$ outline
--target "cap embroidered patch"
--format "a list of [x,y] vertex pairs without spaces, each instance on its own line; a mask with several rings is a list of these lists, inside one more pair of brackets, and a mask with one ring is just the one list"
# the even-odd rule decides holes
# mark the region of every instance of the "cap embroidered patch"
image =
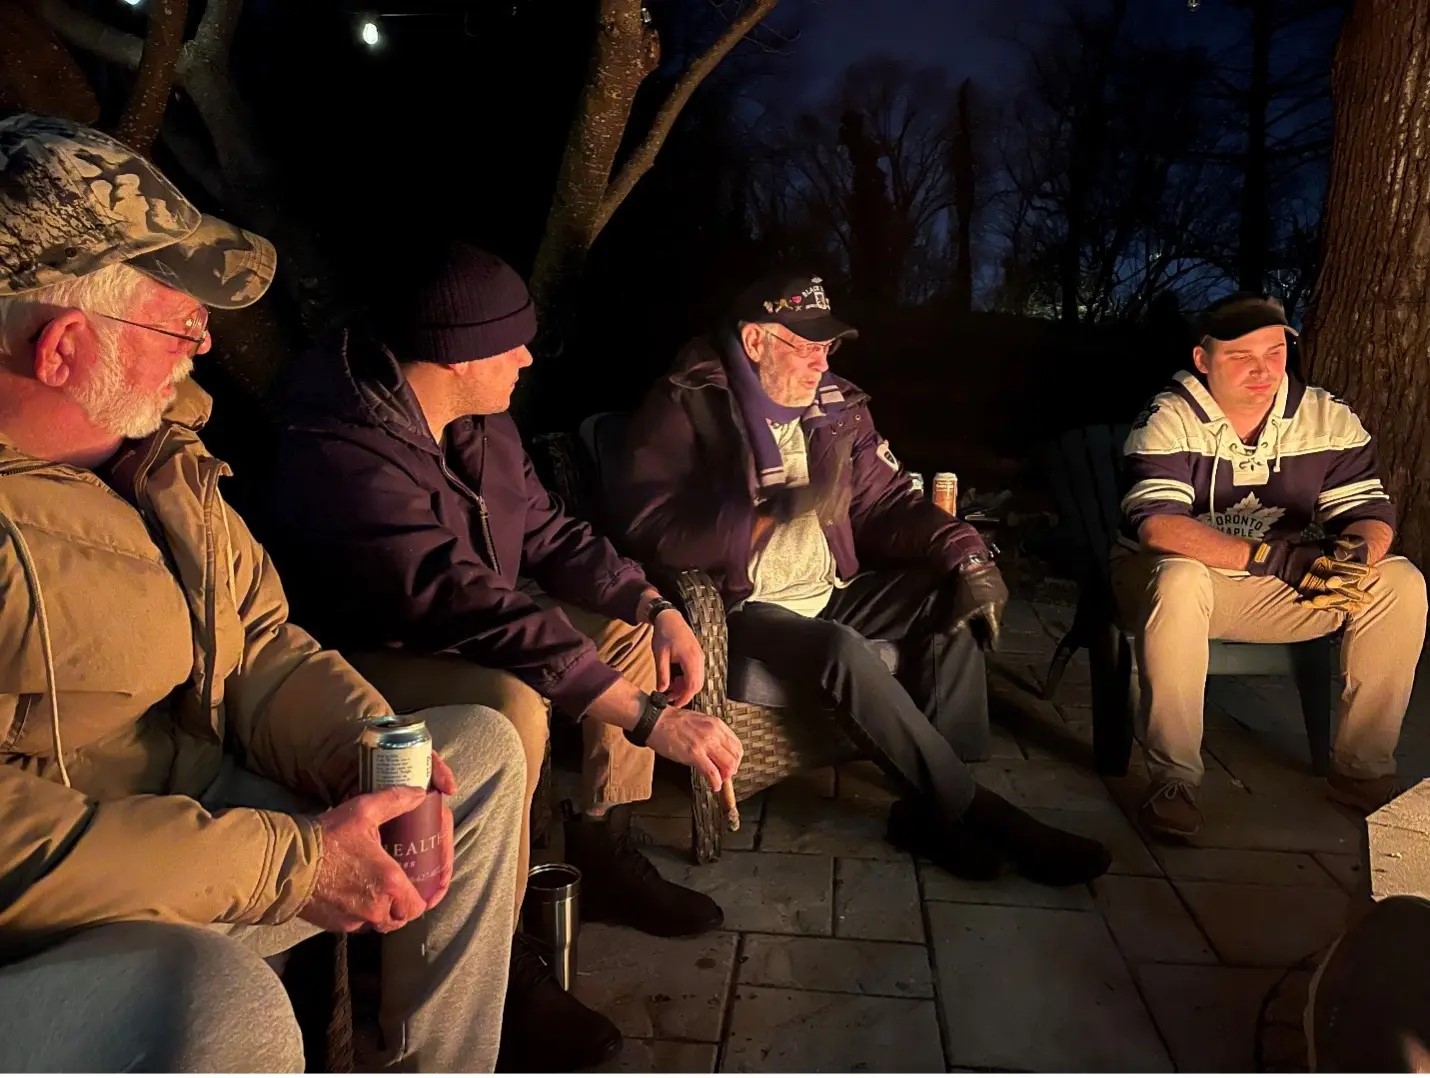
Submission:
[[772,314],[792,310],[806,310],[813,309],[829,311],[831,307],[822,285],[822,278],[812,277],[808,286],[800,292],[773,300],[765,300],[762,304],[766,311]]

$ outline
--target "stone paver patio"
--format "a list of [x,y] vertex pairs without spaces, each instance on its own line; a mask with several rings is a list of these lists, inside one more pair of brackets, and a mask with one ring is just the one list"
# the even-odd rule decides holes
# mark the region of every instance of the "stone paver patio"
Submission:
[[[889,848],[881,838],[890,791],[872,764],[854,764],[790,780],[743,805],[744,825],[718,863],[696,868],[688,859],[688,800],[677,774],[640,817],[663,873],[713,894],[727,912],[725,931],[698,940],[663,941],[608,926],[587,925],[581,937],[578,995],[613,1018],[628,1040],[612,1071],[1130,1071],[1255,1069],[1255,1025],[1262,1001],[1283,976],[1306,979],[1315,955],[1340,932],[1352,900],[1365,886],[1358,824],[1324,799],[1322,784],[1311,776],[1296,694],[1289,681],[1271,678],[1213,679],[1208,694],[1204,803],[1208,825],[1194,847],[1167,848],[1144,842],[1127,818],[1145,774],[1137,757],[1130,778],[1105,782],[1093,773],[1086,654],[1075,660],[1051,704],[1035,694],[1071,609],[1019,602],[1009,609],[1007,638],[993,671],[995,756],[976,768],[980,781],[1048,820],[1102,838],[1116,853],[1112,873],[1090,886],[1053,891],[1010,876],[994,884],[968,884]],[[1415,778],[1430,774],[1430,705],[1421,678],[1402,744],[1402,773]]]

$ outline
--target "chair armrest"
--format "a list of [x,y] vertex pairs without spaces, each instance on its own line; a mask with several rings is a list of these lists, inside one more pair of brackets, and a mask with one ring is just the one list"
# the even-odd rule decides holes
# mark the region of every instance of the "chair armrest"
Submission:
[[675,575],[671,581],[675,599],[681,606],[688,623],[701,645],[705,661],[705,676],[703,688],[691,704],[695,709],[724,719],[726,715],[726,694],[728,667],[728,649],[726,615],[723,600],[709,575],[702,570],[686,570]]

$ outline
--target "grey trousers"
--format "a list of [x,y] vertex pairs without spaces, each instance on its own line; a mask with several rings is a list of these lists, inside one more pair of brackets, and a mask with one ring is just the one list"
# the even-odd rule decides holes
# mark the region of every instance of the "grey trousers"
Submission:
[[[0,1071],[117,1071],[290,1072],[303,1070],[302,1040],[283,986],[265,958],[280,954],[318,931],[306,922],[295,920],[276,926],[184,926],[143,922],[118,923],[85,930],[29,958],[0,968]],[[459,786],[452,803],[456,859],[451,889],[436,910],[383,939],[381,1016],[385,1053],[382,1063],[406,1071],[490,1071],[496,1061],[513,928],[512,898],[522,811],[525,766],[520,741],[508,720],[488,707],[457,705],[421,711]],[[293,794],[255,775],[228,766],[204,802],[293,810]]]

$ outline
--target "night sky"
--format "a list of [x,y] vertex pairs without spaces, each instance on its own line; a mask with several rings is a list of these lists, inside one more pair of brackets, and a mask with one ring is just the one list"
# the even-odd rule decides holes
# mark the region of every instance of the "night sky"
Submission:
[[815,97],[831,78],[850,63],[875,55],[893,55],[919,66],[944,66],[951,75],[996,83],[1004,77],[1017,54],[1007,39],[1014,23],[1041,24],[1056,10],[1057,0],[944,0],[940,3],[916,0],[804,0],[801,37],[792,50],[801,70],[801,77]]
[[[968,76],[990,88],[1013,87],[1022,65],[1016,38],[1037,42],[1056,24],[1067,5],[1059,0],[784,0],[772,18],[777,25],[798,27],[798,35],[780,62],[788,65],[791,85],[803,102],[820,97],[846,65],[871,56],[892,55],[918,66],[943,66],[955,80]],[[1196,11],[1188,11],[1186,0],[1132,0],[1127,26],[1140,39],[1204,45],[1213,55],[1237,51],[1247,35],[1248,15],[1229,0],[1202,0]]]

